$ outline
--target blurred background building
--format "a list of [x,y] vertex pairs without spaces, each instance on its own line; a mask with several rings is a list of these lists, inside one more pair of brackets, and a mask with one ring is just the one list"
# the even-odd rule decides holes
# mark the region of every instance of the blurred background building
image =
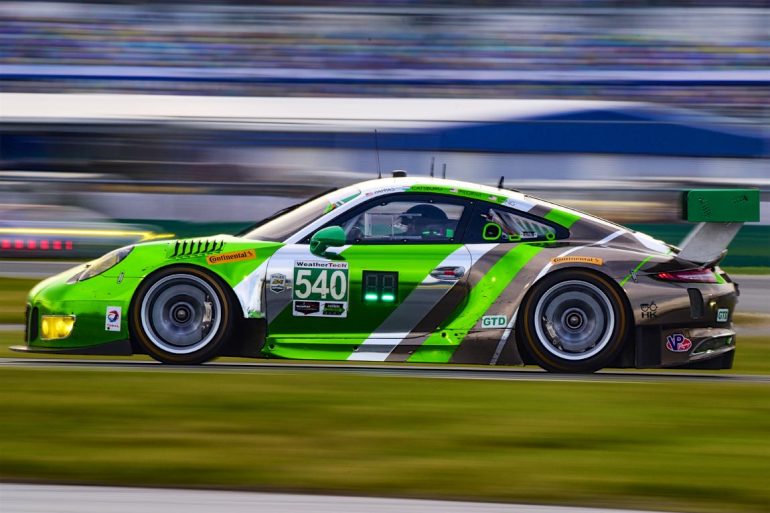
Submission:
[[[646,229],[676,244],[687,228],[671,224],[679,218],[679,190],[695,186],[759,186],[763,191],[762,224],[745,226],[730,258],[737,265],[770,265],[770,133],[770,10],[764,1],[557,1],[383,2],[311,1],[299,6],[289,2],[163,2],[7,2],[0,4],[0,203],[71,206],[100,213],[130,226],[143,225],[184,235],[210,231],[231,231],[311,194],[403,167],[413,174],[435,174],[494,184],[504,175],[507,185]],[[16,249],[17,240],[18,232],[6,232],[8,249]]]

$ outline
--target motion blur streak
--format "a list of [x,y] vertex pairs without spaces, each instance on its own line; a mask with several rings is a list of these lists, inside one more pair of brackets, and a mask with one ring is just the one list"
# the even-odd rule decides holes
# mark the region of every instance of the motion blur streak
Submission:
[[640,511],[607,509],[559,507],[507,504],[351,497],[208,491],[137,488],[126,488],[0,484],[4,513],[135,513],[139,511],[163,511],[167,513],[275,513],[401,513],[646,513]]
[[137,236],[141,238],[141,241],[146,241],[173,237],[173,234],[169,233],[156,234],[151,232],[123,230],[100,230],[96,229],[92,230],[87,229],[65,228],[0,228],[0,234],[35,235],[74,235],[100,237],[101,236]]
[[767,3],[759,0],[687,2],[676,0],[626,3],[552,0],[541,1],[423,2],[404,0],[381,2],[314,1],[310,7],[274,0],[254,5],[244,2],[176,2],[170,0],[150,3],[6,2],[0,6],[0,64],[6,91],[51,92],[103,91],[264,96],[407,96],[557,98],[641,100],[709,110],[762,123],[767,120],[767,58]]

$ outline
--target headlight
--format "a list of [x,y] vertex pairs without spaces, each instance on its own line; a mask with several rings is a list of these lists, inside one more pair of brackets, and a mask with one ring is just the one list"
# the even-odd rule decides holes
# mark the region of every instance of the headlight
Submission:
[[85,271],[78,276],[78,281],[83,281],[92,277],[99,275],[113,267],[125,259],[132,250],[134,246],[128,246],[113,251],[105,255],[89,264]]
[[41,339],[46,340],[62,339],[69,336],[75,324],[75,316],[69,315],[43,315],[41,319]]

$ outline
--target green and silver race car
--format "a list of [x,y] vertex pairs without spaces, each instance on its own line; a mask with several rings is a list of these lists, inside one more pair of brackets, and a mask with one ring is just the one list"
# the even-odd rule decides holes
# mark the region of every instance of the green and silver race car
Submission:
[[[29,293],[25,345],[14,350],[45,353],[148,355],[167,364],[198,364],[223,355],[268,358],[511,365],[534,362],[549,371],[590,372],[606,367],[731,367],[736,344],[731,320],[736,302],[736,287],[717,264],[740,222],[754,216],[754,191],[745,191],[748,215],[731,208],[732,224],[702,223],[681,249],[607,221],[514,191],[441,179],[400,177],[374,180],[330,192],[272,216],[241,235],[149,242],[128,246],[41,282]],[[717,204],[707,190],[690,205]],[[719,207],[697,214],[718,221]]]

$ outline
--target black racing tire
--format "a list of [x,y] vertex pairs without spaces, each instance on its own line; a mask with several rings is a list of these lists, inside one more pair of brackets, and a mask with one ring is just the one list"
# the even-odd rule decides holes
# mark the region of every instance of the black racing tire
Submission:
[[138,287],[131,305],[129,326],[132,340],[154,359],[167,364],[193,365],[208,361],[218,356],[232,335],[235,322],[232,295],[221,281],[200,268],[189,266],[174,266],[162,270],[148,277]]
[[539,366],[551,372],[574,373],[592,373],[610,364],[618,355],[626,342],[631,325],[631,315],[620,291],[605,276],[586,270],[574,269],[550,274],[536,283],[525,297],[519,318],[520,341],[526,351]]

